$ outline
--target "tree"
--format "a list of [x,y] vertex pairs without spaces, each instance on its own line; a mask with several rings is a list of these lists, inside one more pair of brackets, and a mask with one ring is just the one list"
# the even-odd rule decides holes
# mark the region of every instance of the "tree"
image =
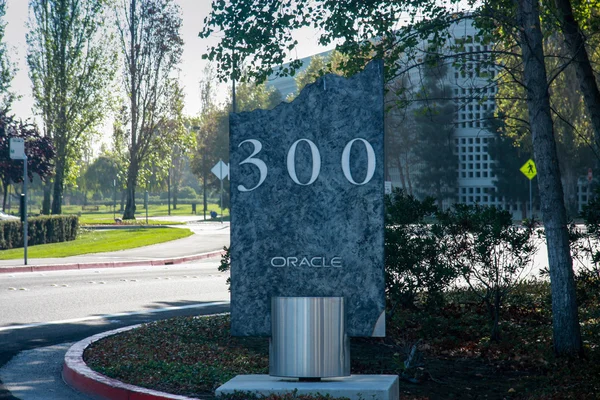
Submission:
[[159,143],[168,141],[168,137],[161,137],[159,131],[164,130],[169,110],[169,91],[173,91],[172,75],[181,59],[183,42],[180,35],[182,21],[179,7],[171,0],[121,0],[121,5],[115,9],[121,49],[124,57],[124,85],[129,101],[127,115],[129,126],[125,133],[123,142],[127,144],[128,152],[128,160],[126,184],[126,202],[123,219],[135,219],[135,195],[139,173]]
[[78,168],[76,163],[94,130],[103,120],[109,106],[112,91],[110,86],[116,61],[111,42],[112,38],[105,23],[108,0],[30,0],[31,15],[27,37],[28,49],[27,56],[35,106],[42,119],[46,136],[53,140],[57,152],[56,171],[52,192],[52,203],[50,211],[50,187],[46,188],[42,212],[60,214],[62,210],[62,198],[65,182],[73,177]]
[[83,174],[85,189],[101,192],[104,197],[112,197],[113,190],[115,190],[116,182],[118,174],[118,161],[111,155],[105,153],[96,158],[92,163],[88,165]]
[[0,0],[0,109],[7,111],[10,109],[12,103],[16,96],[10,89],[11,83],[16,71],[15,67],[8,57],[8,50],[5,42],[4,41],[6,22],[4,22],[4,18],[6,11],[6,0]]
[[[579,92],[574,67],[566,62],[569,58],[564,41],[556,34],[549,34],[544,41],[545,53],[553,55],[545,57],[544,63],[550,76],[549,83],[550,101],[554,125],[554,134],[557,144],[559,161],[561,166],[561,179],[565,196],[565,205],[570,216],[576,216],[578,212],[578,204],[577,193],[579,180],[588,168],[594,165],[594,151],[598,154],[593,145],[594,137],[588,114],[580,112],[584,107],[582,96]],[[513,54],[519,48],[514,35],[506,35],[504,41],[497,43],[496,50],[508,53],[510,55],[499,56],[497,62],[503,66],[504,72],[498,78],[498,92],[496,96],[497,111],[495,119],[489,119],[492,130],[496,131],[511,143],[514,148],[518,149],[524,158],[523,162],[532,157],[533,152],[532,139],[527,112],[526,91],[522,81],[523,71],[523,62]],[[510,192],[523,183],[520,176],[513,174],[524,163],[520,163],[506,176],[513,186],[509,187],[509,193],[501,192],[502,196],[515,198]],[[506,30],[514,30],[508,26]]]
[[525,269],[531,262],[537,248],[534,241],[534,226],[532,222],[523,226],[513,225],[510,212],[493,207],[484,207],[477,205],[456,204],[450,211],[438,213],[437,219],[444,228],[452,244],[448,246],[451,263],[464,279],[473,293],[479,297],[486,306],[490,315],[491,328],[490,339],[496,341],[500,339],[500,323],[501,310],[507,296],[523,278],[526,273]]
[[[273,66],[280,64],[297,44],[291,36],[289,27],[317,26],[323,30],[318,42],[325,45],[339,40],[338,49],[349,58],[341,67],[350,74],[364,66],[366,61],[378,57],[386,59],[386,79],[391,80],[425,62],[414,54],[418,54],[420,43],[426,42],[430,52],[446,59],[464,57],[466,53],[447,55],[442,50],[449,35],[447,27],[461,18],[475,18],[488,38],[501,39],[509,34],[519,38],[518,46],[509,54],[522,61],[524,70],[523,84],[527,92],[527,113],[532,131],[535,160],[538,165],[538,177],[544,225],[547,233],[552,286],[554,347],[558,355],[574,355],[582,352],[582,346],[576,306],[571,258],[569,250],[565,208],[552,121],[548,90],[549,82],[546,75],[538,3],[530,0],[489,0],[481,3],[481,7],[469,14],[458,13],[444,4],[427,0],[412,2],[400,2],[380,0],[366,2],[354,0],[345,2],[342,8],[337,3],[323,0],[311,1],[288,1],[283,8],[278,1],[266,6],[260,1],[237,1],[213,0],[213,10],[207,19],[201,35],[206,36],[219,29],[222,41],[208,50],[206,58],[217,61],[220,70],[224,71],[220,77],[225,80],[231,75],[236,76],[242,63],[250,58],[248,75],[262,81],[273,72]],[[287,74],[299,65],[293,62],[288,69],[280,68],[278,74]],[[408,24],[400,27],[398,22],[403,15],[409,15]],[[254,36],[247,32],[258,32]]]
[[446,199],[454,199],[456,195],[458,156],[454,151],[453,133],[454,129],[454,105],[450,100],[451,89],[444,83],[447,72],[447,66],[438,63],[436,59],[430,59],[428,64],[424,65],[424,85],[418,94],[424,103],[414,111],[417,135],[417,143],[413,150],[421,164],[417,186],[422,195],[432,196],[438,200],[438,208],[442,209],[442,201]]
[[337,51],[333,51],[325,57],[319,56],[312,57],[307,68],[297,74],[295,80],[297,92],[287,100],[290,100],[297,96],[307,84],[313,83],[320,77],[328,73],[332,73],[343,76],[344,72],[340,67],[345,60],[344,55]]
[[[211,74],[210,70],[205,70],[205,79],[202,84],[201,96],[203,100],[203,110],[198,121],[197,142],[198,146],[191,160],[191,169],[199,178],[203,182],[203,186],[216,189],[220,187],[220,182],[210,171],[219,160],[229,162],[229,115],[231,104],[230,98],[222,105],[218,105],[213,102],[214,95],[210,92],[216,89],[207,83]],[[237,93],[236,100],[238,112],[251,111],[258,109],[271,109],[281,103],[281,94],[273,88],[269,88],[264,84],[256,85],[250,82],[241,82],[237,87]],[[229,191],[228,185],[225,189],[224,204],[228,205]]]
[[[491,158],[495,161],[492,165],[492,171],[496,177],[495,187],[497,192],[493,195],[503,196],[510,205],[520,201],[524,208],[529,199],[529,186],[528,179],[522,174],[516,173],[528,160],[531,156],[531,149],[526,150],[522,147],[517,146],[513,140],[507,136],[499,129],[491,129],[492,132],[496,133],[496,137],[489,143],[489,151]],[[526,214],[525,207],[522,211],[524,218]],[[501,119],[491,119],[493,123]],[[537,193],[532,195],[537,198]]]
[[[600,151],[600,91],[596,80],[595,75],[586,46],[586,38],[577,20],[570,0],[555,0],[554,3],[556,7],[560,25],[567,47],[573,59],[573,65],[576,71],[577,80],[587,108],[595,135],[595,148]],[[599,5],[581,2],[580,8],[585,16],[589,18],[590,23],[597,29],[598,27],[598,21],[591,18],[594,8]]]
[[543,220],[546,233],[551,282],[553,322],[553,338],[555,352],[560,355],[572,355],[583,354],[583,345],[580,331],[567,223],[567,219],[553,128],[547,78],[544,62],[544,54],[542,34],[540,23],[539,4],[536,0],[517,0],[517,23],[520,29],[520,45],[524,67],[524,83],[528,93],[527,100],[530,125],[532,133],[534,153],[537,167]]
[[8,187],[10,183],[18,183],[23,181],[23,162],[19,160],[12,160],[9,155],[10,137],[20,137],[24,139],[25,143],[25,153],[27,156],[28,177],[31,182],[34,174],[39,175],[42,180],[46,180],[50,178],[54,171],[54,167],[53,160],[56,154],[52,141],[48,138],[40,135],[35,125],[29,122],[15,121],[13,117],[9,116],[4,112],[0,112],[0,181],[2,182],[3,194],[2,210],[5,210],[8,193]]

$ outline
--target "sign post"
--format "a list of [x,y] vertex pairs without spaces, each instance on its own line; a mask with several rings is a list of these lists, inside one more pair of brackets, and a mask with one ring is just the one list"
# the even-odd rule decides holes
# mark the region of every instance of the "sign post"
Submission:
[[23,229],[24,251],[24,265],[27,265],[28,232],[27,209],[27,158],[25,151],[24,138],[12,137],[10,140],[10,159],[19,159],[23,160],[24,166],[23,171],[23,195],[24,199],[23,210]]
[[210,170],[220,181],[221,186],[220,199],[221,219],[221,223],[223,223],[223,181],[229,174],[229,166],[220,159],[218,163]]
[[530,216],[533,220],[532,203],[532,180],[537,174],[535,163],[531,158],[519,169],[529,180],[529,202]]

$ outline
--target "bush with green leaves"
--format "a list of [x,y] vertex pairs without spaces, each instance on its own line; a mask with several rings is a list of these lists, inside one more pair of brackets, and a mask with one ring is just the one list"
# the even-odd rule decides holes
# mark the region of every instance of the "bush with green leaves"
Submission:
[[391,195],[386,196],[385,203],[386,214],[385,225],[385,257],[386,295],[390,311],[392,315],[396,307],[413,307],[419,302],[429,306],[439,305],[443,298],[443,293],[456,278],[457,274],[447,256],[448,250],[448,240],[441,225],[427,222],[427,218],[431,218],[438,212],[434,198],[429,197],[421,201],[399,190],[395,190]]
[[507,295],[521,282],[525,279],[537,248],[534,235],[535,221],[526,221],[522,226],[514,225],[510,212],[493,207],[474,205],[457,204],[452,209],[445,212],[439,212],[437,216],[440,224],[445,227],[445,233],[452,242],[449,246],[449,258],[465,283],[484,303],[489,311],[491,323],[491,340],[497,340],[501,337],[499,321],[502,307]]
[[[77,236],[79,227],[79,221],[77,216],[71,215],[57,215],[55,216],[41,216],[28,219],[28,245],[33,245],[49,243],[54,243],[75,240]],[[24,243],[23,236],[23,224],[19,221],[0,221],[0,250],[23,247]]]
[[187,199],[194,199],[198,196],[197,195],[196,191],[191,187],[187,186],[184,186],[179,189],[178,193],[178,197],[180,198]]
[[[573,257],[574,265],[575,278],[577,287],[577,294],[578,302],[580,303],[599,298],[600,288],[600,187],[597,187],[592,198],[583,208],[581,216],[585,225],[585,229],[580,229],[573,224],[570,228],[570,238],[571,252]],[[587,289],[594,288],[591,292]]]
[[592,198],[586,206],[584,206],[581,214],[586,228],[586,234],[579,237],[585,241],[585,243],[580,249],[583,253],[591,262],[592,268],[588,271],[600,279],[600,187],[597,187]]

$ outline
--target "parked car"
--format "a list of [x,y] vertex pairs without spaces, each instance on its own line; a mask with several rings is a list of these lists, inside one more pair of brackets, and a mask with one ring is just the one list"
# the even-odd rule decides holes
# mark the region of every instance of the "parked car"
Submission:
[[10,215],[0,211],[0,220],[18,220],[21,218],[11,215]]

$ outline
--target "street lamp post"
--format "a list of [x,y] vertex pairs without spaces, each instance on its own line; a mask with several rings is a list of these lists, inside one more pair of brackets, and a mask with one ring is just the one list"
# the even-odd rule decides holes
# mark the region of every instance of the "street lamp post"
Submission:
[[168,193],[168,214],[170,217],[171,213],[171,167],[169,164],[168,171],[167,183]]
[[203,204],[204,220],[206,220],[207,203],[206,192],[206,181],[207,177],[206,164],[206,146],[204,146],[203,151]]
[[116,179],[117,178],[113,179],[113,220],[117,219],[116,218]]

